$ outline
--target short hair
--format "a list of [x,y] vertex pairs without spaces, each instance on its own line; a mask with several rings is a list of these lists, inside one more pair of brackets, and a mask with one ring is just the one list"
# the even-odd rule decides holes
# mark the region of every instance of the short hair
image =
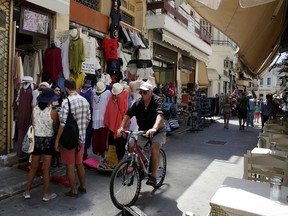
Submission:
[[69,89],[70,90],[76,90],[76,83],[75,79],[70,77],[71,78],[66,79],[64,82],[64,87]]

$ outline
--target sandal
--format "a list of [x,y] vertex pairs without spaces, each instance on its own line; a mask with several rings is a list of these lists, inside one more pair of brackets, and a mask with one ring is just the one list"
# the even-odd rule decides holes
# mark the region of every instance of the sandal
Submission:
[[77,198],[78,196],[78,194],[77,193],[73,193],[71,190],[63,194],[66,196]]
[[87,192],[86,188],[84,188],[80,186],[78,188],[79,193],[86,193]]

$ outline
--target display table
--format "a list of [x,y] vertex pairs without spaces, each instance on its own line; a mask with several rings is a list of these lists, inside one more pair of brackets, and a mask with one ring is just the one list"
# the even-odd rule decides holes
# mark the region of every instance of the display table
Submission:
[[269,199],[270,193],[270,184],[266,183],[254,182],[249,180],[239,179],[231,177],[227,177],[223,183],[213,196],[210,202],[211,208],[210,216],[237,215],[250,216],[260,215],[265,216],[283,216],[288,215],[288,203],[286,197],[288,194],[288,188],[283,186],[281,190],[281,197],[279,202],[274,201]]

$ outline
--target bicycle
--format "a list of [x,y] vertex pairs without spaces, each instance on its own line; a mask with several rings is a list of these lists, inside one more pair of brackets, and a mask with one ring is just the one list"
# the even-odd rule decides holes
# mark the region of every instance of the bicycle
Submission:
[[[143,149],[137,144],[138,143],[133,144],[133,152],[129,153],[128,148],[130,138],[145,134],[145,132],[143,131],[134,132],[130,131],[124,131],[127,135],[126,150],[128,153],[126,158],[120,161],[113,171],[110,181],[110,196],[113,203],[118,209],[123,209],[124,205],[128,207],[133,205],[137,200],[139,196],[141,189],[141,181],[149,176],[150,168],[150,148],[152,144],[149,137]],[[157,183],[153,187],[156,189],[162,186],[166,174],[167,164],[165,151],[161,147],[160,152],[160,161],[156,179],[157,179]]]

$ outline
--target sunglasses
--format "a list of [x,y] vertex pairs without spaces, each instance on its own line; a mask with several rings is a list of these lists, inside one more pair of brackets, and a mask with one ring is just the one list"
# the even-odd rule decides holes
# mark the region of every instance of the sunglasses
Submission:
[[149,91],[144,91],[140,90],[139,93],[139,94],[143,95],[142,94],[146,95],[148,92]]

